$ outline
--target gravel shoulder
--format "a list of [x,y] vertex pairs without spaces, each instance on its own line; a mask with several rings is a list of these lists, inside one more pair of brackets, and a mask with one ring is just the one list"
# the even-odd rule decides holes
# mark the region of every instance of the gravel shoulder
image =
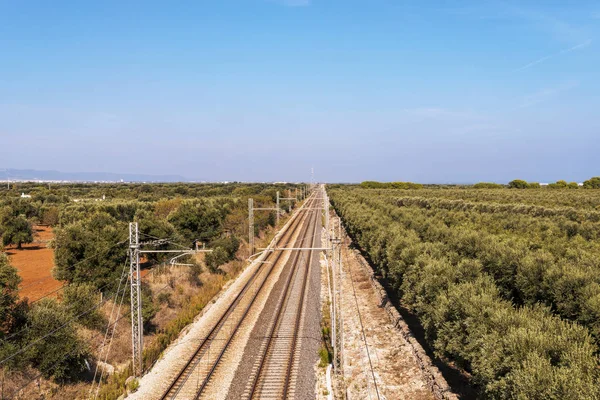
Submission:
[[381,302],[379,295],[373,287],[366,272],[359,262],[360,255],[349,249],[350,240],[348,239],[343,242],[342,257],[343,272],[342,277],[342,313],[344,321],[344,369],[348,399],[428,399],[435,399],[410,344],[392,323],[385,309],[379,306]]

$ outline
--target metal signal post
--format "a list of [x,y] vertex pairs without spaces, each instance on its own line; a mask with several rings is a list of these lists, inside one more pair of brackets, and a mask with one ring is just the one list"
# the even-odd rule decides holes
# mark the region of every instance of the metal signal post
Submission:
[[271,211],[276,210],[276,221],[277,225],[279,224],[280,214],[280,200],[281,200],[279,191],[277,191],[276,198],[276,208],[270,207],[255,208],[254,203],[252,198],[248,198],[249,226],[249,242],[250,255],[252,255],[254,251],[254,211],[262,211],[267,210]]

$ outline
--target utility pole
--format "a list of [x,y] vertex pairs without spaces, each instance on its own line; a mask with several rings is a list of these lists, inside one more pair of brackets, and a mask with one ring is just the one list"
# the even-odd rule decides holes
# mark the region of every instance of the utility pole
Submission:
[[[343,368],[344,370],[344,338],[344,334],[343,330],[344,326],[342,312],[342,290],[343,286],[342,275],[342,265],[341,252],[342,248],[341,225],[340,220],[338,217],[337,230],[335,224],[331,227],[332,229],[330,241],[331,254],[333,291],[332,296],[332,308],[333,312],[332,319],[332,331],[333,363],[334,372],[336,376],[334,383],[336,392],[341,399],[345,398],[344,377]],[[326,215],[326,221],[329,219]],[[326,193],[323,197],[326,198]],[[326,222],[327,226],[330,223]]]
[[172,250],[143,250],[140,248],[141,244],[157,244],[155,243],[140,243],[139,239],[138,222],[133,222],[129,224],[129,249],[130,267],[129,278],[130,282],[131,304],[132,338],[132,360],[134,376],[141,377],[143,370],[143,325],[142,306],[140,264],[140,254],[147,253],[174,253],[179,254],[170,260],[174,265],[174,260],[184,255],[205,252],[213,252],[209,249],[198,249],[196,243],[196,249]]
[[[249,213],[249,243],[250,255],[252,255],[254,251],[254,214],[253,199],[249,197],[248,201]],[[277,196],[277,199],[279,199],[279,196]]]
[[252,198],[249,198],[248,207],[249,207],[248,211],[249,211],[248,217],[249,221],[249,241],[250,255],[254,254],[254,211],[263,210],[267,210],[271,211],[275,210],[277,215],[277,224],[279,224],[280,214],[280,206],[279,208],[281,197],[278,190],[276,198],[276,208],[271,207],[267,207],[255,208],[254,203]]
[[288,202],[288,212],[291,212],[291,206],[292,202],[297,201],[297,198],[295,197],[291,197],[291,191],[290,189],[288,194],[290,197],[282,198],[277,198],[280,200],[287,200]]
[[131,304],[132,338],[132,346],[133,366],[134,376],[141,376],[143,371],[142,348],[143,350],[143,325],[141,309],[141,288],[140,265],[140,252],[138,226],[137,222],[129,223],[129,239],[130,243],[129,252],[130,262]]
[[331,248],[330,237],[330,233],[329,229],[330,225],[329,204],[329,199],[327,194],[325,190],[324,192],[324,207],[325,219],[326,239],[327,243]]
[[342,312],[342,276],[341,253],[341,240],[336,237],[333,241],[333,256],[334,262],[333,268],[334,282],[336,282],[334,295],[335,301],[334,309],[336,322],[335,324],[336,330],[334,345],[334,368],[338,378],[337,380],[339,393],[342,394],[342,398],[344,398],[344,368],[343,330],[344,328]]
[[277,190],[276,208],[277,209],[276,214],[276,219],[277,225],[279,224],[280,214],[280,192],[278,191]]

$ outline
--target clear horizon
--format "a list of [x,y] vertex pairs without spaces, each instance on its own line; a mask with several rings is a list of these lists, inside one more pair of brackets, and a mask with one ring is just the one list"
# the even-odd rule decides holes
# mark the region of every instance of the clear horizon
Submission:
[[580,182],[600,174],[597,158],[600,151],[600,92],[598,38],[600,31],[600,4],[590,1],[541,4],[537,1],[432,1],[425,4],[376,1],[302,0],[227,0],[170,4],[159,2],[0,2],[0,51],[6,55],[0,65],[0,164],[7,168],[75,172],[90,171],[156,175],[180,175],[192,180],[219,181],[310,181],[310,168],[315,167],[315,180],[329,182],[391,181],[436,182],[506,182],[515,179],[550,183],[560,179]]

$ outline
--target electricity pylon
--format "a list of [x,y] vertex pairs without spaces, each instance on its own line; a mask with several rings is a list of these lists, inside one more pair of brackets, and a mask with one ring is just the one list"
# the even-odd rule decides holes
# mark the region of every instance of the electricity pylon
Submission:
[[133,222],[129,224],[129,234],[130,280],[132,336],[132,360],[134,376],[140,377],[143,372],[143,326],[140,267],[140,254],[147,253],[174,253],[178,254],[175,258],[185,254],[194,254],[204,252],[213,252],[209,249],[199,249],[167,250],[141,250],[139,239],[138,222]]

